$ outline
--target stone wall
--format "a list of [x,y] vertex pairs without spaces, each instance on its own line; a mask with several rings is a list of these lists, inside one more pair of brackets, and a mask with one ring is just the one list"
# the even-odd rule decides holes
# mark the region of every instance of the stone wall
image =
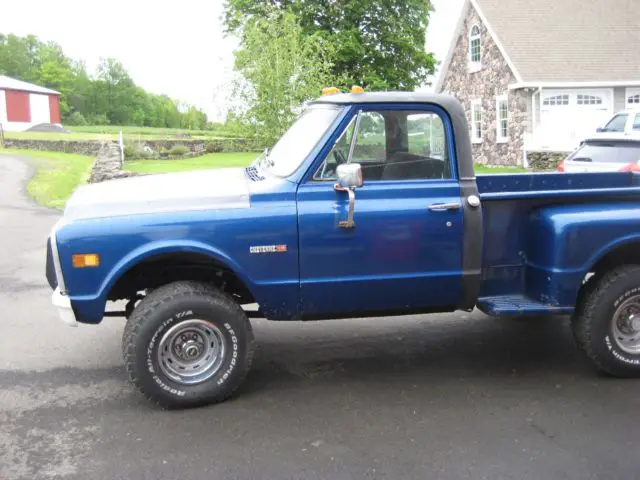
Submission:
[[139,173],[122,170],[122,164],[119,145],[115,142],[107,142],[102,144],[92,167],[88,183],[96,183],[119,178],[123,178],[132,176],[143,175]]
[[98,141],[57,140],[38,140],[5,138],[5,148],[11,148],[44,151],[52,151],[79,154],[90,156],[96,156],[102,147],[102,142]]
[[556,170],[558,164],[569,154],[566,152],[549,152],[537,151],[535,152],[527,152],[527,158],[530,168],[537,171],[549,171]]
[[[508,85],[516,81],[513,73],[472,5],[469,8],[448,69],[443,80],[442,91],[457,97],[463,103],[467,116],[467,120],[471,123],[471,100],[481,100],[483,114],[482,119],[483,143],[473,144],[473,154],[475,162],[486,165],[522,165],[525,128],[527,121],[527,99],[530,94],[520,90],[508,90]],[[481,30],[481,70],[474,73],[469,72],[468,64],[469,32],[472,26],[477,24]],[[496,96],[506,95],[508,100],[508,125],[509,141],[505,143],[497,143]]]
[[[144,158],[158,158],[158,154],[162,148],[169,150],[176,145],[183,145],[193,152],[202,147],[206,153],[224,152],[237,152],[254,151],[258,152],[264,150],[265,146],[262,141],[253,139],[237,138],[211,139],[204,140],[186,139],[181,139],[151,140],[140,138],[125,137],[125,143],[131,142],[136,144],[140,147],[149,146],[156,154]],[[132,158],[127,158],[127,160],[132,160]]]
[[[130,141],[151,147],[154,151],[159,152],[161,148],[171,149],[174,145],[185,145],[190,151],[194,151],[202,145],[208,153],[217,152],[225,152],[262,151],[265,147],[262,141],[253,139],[237,138],[211,139],[204,140],[186,139],[148,140],[143,137],[125,136],[125,142]],[[97,156],[104,142],[101,141],[65,140],[45,140],[15,139],[5,138],[5,146],[8,148],[25,149],[43,151],[53,151],[93,156]]]

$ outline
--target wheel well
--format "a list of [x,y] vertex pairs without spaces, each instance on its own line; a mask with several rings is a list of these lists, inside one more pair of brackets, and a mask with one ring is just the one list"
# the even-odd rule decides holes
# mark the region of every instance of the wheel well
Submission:
[[597,283],[598,279],[608,272],[616,268],[627,265],[640,265],[640,242],[631,242],[617,247],[606,254],[592,266],[579,291],[576,305],[580,305],[584,298]]
[[209,256],[195,253],[173,253],[160,255],[143,261],[137,264],[124,273],[111,288],[108,294],[108,300],[134,299],[140,291],[156,288],[177,281],[197,281],[212,284],[234,297],[242,305],[256,302],[250,291],[238,276],[224,264]]
[[632,242],[616,247],[599,260],[590,270],[596,276],[598,276],[620,266],[629,265],[640,264],[640,242]]

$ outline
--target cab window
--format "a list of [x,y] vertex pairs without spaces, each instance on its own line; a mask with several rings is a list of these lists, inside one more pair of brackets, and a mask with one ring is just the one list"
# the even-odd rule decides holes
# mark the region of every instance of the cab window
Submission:
[[[449,156],[447,150],[444,123],[438,114],[430,112],[391,110],[378,111],[362,111],[359,115],[357,132],[348,129],[355,128],[355,121],[351,124],[329,154],[314,176],[314,180],[336,180],[336,166],[345,162],[361,163],[364,181],[381,181],[423,179],[428,180],[452,178]],[[344,152],[348,153],[351,147],[349,140],[350,136],[353,143],[351,156],[345,157]]]

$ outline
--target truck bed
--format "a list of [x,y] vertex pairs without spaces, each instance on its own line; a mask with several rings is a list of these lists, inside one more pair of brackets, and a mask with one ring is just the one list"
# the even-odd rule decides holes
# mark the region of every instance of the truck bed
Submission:
[[477,174],[477,184],[482,200],[494,200],[524,198],[553,198],[583,196],[623,196],[640,194],[640,175],[631,172],[591,173],[540,173],[527,174]]
[[640,177],[635,173],[583,173],[489,174],[476,176],[483,209],[483,248],[482,283],[478,307],[493,315],[505,315],[555,313],[571,313],[579,287],[600,256],[618,247],[619,241],[640,242]]

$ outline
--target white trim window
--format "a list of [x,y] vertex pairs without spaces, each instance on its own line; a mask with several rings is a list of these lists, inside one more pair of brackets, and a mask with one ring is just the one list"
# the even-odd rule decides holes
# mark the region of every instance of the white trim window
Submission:
[[471,139],[472,143],[482,143],[483,139],[482,137],[483,133],[482,124],[482,107],[481,100],[471,100]]
[[603,105],[603,99],[601,96],[582,94],[577,94],[577,105]]
[[508,126],[508,100],[507,95],[501,95],[496,97],[496,132],[497,130],[496,141],[498,143],[505,143],[509,141]]
[[569,105],[569,95],[567,92],[566,94],[562,94],[551,96],[544,98],[542,105],[545,106],[565,106]]
[[481,31],[480,26],[476,24],[471,27],[469,34],[469,72],[478,72],[481,68],[481,60],[482,52]]
[[628,88],[626,90],[626,108],[640,108],[640,89],[634,88],[636,89]]

